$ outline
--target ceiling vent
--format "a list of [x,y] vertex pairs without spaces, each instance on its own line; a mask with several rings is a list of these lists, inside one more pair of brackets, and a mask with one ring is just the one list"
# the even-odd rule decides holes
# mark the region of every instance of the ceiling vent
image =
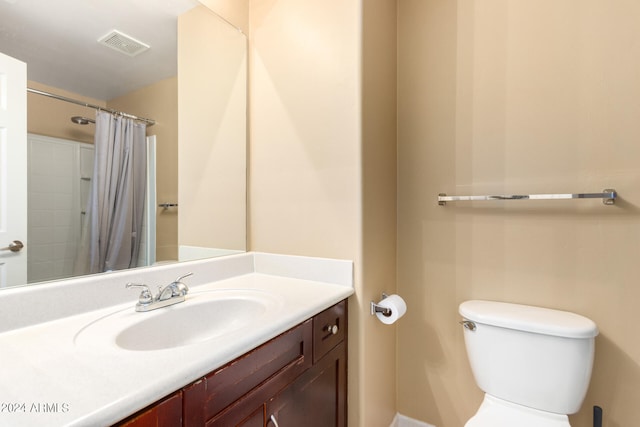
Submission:
[[137,55],[149,49],[150,46],[123,33],[116,30],[113,30],[99,39],[98,42],[99,43],[113,49],[132,57]]

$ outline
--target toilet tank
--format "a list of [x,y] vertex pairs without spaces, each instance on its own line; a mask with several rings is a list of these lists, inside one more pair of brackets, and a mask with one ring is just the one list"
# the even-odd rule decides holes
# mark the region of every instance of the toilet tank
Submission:
[[463,318],[464,336],[468,357],[477,385],[486,393],[504,400],[536,409],[561,414],[572,414],[580,409],[590,381],[595,347],[595,337],[599,331],[593,321],[577,314],[544,308],[499,302],[475,300],[462,303],[458,309]]

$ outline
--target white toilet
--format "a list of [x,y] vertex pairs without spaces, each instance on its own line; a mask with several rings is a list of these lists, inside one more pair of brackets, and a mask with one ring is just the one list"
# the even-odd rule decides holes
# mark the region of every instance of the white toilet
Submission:
[[577,314],[538,307],[488,301],[468,301],[460,304],[459,311],[463,318],[464,336],[469,360],[477,384],[485,393],[484,400],[475,415],[466,423],[464,427],[570,427],[568,415],[576,412],[580,409],[590,381],[595,347],[595,337],[599,331],[593,321]]

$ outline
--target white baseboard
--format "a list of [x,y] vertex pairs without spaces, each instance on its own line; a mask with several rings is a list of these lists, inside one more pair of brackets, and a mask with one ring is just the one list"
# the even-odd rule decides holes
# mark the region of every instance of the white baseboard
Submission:
[[397,412],[390,427],[436,427],[432,425],[421,421],[416,420],[400,414]]

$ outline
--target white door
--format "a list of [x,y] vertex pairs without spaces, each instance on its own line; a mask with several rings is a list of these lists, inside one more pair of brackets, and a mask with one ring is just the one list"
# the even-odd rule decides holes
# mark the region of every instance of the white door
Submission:
[[[0,53],[0,288],[19,285],[27,283],[27,255],[26,251],[27,227],[27,103],[26,88],[26,64],[13,58]],[[25,246],[22,250],[18,250],[21,244]]]

